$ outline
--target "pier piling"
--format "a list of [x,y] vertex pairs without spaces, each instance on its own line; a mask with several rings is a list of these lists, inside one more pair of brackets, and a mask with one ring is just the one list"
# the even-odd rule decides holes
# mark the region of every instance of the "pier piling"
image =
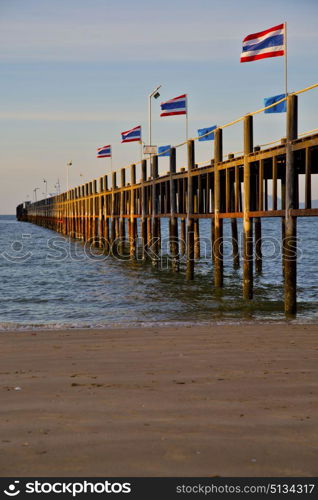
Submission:
[[195,158],[194,141],[190,139],[187,143],[188,162],[187,191],[187,211],[186,234],[186,276],[187,280],[193,280],[194,276],[194,223],[192,215],[194,211],[194,204],[193,181],[192,171],[195,167]]
[[116,238],[117,238],[116,231],[116,216],[115,218],[116,210],[116,203],[115,192],[117,180],[116,177],[116,172],[112,172],[112,179],[111,200],[111,239],[110,237],[111,249],[112,253],[115,254],[117,253],[117,248],[116,250],[117,245]]
[[[130,257],[132,260],[136,259],[136,249],[137,231],[137,227],[135,215],[136,211],[135,209],[136,201],[136,190],[131,188],[130,193],[130,209],[129,230],[129,237]],[[132,164],[130,169],[131,171],[131,184],[133,187],[136,183],[136,165]]]
[[141,244],[142,260],[146,260],[148,246],[147,225],[147,217],[146,219],[148,205],[149,206],[147,198],[147,188],[145,187],[145,183],[147,180],[147,160],[143,159],[141,165],[141,213],[140,228]]
[[159,262],[160,238],[159,223],[158,212],[159,206],[158,208],[159,201],[157,195],[158,187],[156,183],[156,179],[158,178],[158,156],[154,155],[152,158],[152,225],[152,229],[151,250],[151,254],[152,264],[158,268]]
[[247,114],[244,118],[244,193],[243,228],[243,297],[246,299],[253,299],[253,230],[252,221],[249,213],[251,209],[251,181],[250,168],[249,155],[253,150],[253,117]]
[[297,218],[290,212],[296,207],[297,201],[297,191],[296,184],[298,184],[298,177],[296,172],[295,155],[292,149],[292,142],[297,139],[298,131],[298,121],[297,96],[291,94],[287,99],[287,123],[286,146],[286,172],[285,227],[285,235],[283,245],[285,272],[284,270],[285,286],[285,312],[288,316],[296,314],[297,307],[296,294],[297,268]]
[[170,188],[170,218],[169,223],[170,245],[171,265],[174,272],[179,271],[179,255],[178,232],[178,221],[176,217],[177,206],[176,203],[176,180],[174,180],[173,176],[176,172],[176,150],[173,146],[170,151],[170,178],[169,182]]
[[216,288],[221,288],[223,285],[223,221],[220,217],[221,205],[220,169],[219,165],[222,161],[223,157],[223,144],[222,129],[217,128],[214,133],[214,232],[213,230],[214,240],[212,244],[213,259],[214,265],[214,283]]

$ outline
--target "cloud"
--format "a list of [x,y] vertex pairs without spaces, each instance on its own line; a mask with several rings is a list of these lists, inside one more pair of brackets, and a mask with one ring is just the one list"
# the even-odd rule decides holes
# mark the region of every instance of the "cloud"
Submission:
[[224,13],[218,11],[215,5],[207,4],[203,11],[186,2],[181,9],[165,1],[161,6],[140,1],[135,5],[125,1],[118,5],[100,4],[98,12],[94,3],[89,2],[89,8],[80,2],[63,3],[53,12],[46,2],[36,10],[20,10],[15,8],[9,9],[0,21],[0,60],[5,61],[15,60],[38,61],[132,61],[177,60],[213,60],[226,55],[227,51],[226,46],[232,41],[234,45],[241,36],[235,19],[224,17]]
[[95,112],[77,112],[57,111],[55,110],[47,111],[40,112],[26,111],[0,111],[0,120],[38,121],[50,121],[54,122],[58,121],[67,122],[77,121],[106,122],[120,122],[124,120],[128,121],[131,119],[132,121],[141,120],[145,117],[143,113],[123,111],[122,113],[117,112],[113,114],[109,113]]
[[231,54],[229,47],[232,43],[235,48],[236,39],[221,32],[212,31],[207,29],[202,31],[193,24],[186,23],[182,26],[166,26],[161,28],[148,26],[140,27],[137,31],[134,26],[122,24],[108,27],[89,25],[84,26],[44,24],[31,23],[27,25],[17,22],[13,22],[2,26],[0,34],[0,61],[66,61],[81,62],[112,61],[116,62],[125,61],[159,61],[216,60]]
[[[243,5],[232,0],[224,2],[197,0],[196,4],[189,0],[171,2],[164,0],[159,5],[155,2],[139,0],[132,2],[123,0],[118,4],[114,2],[72,0],[66,1],[28,0],[28,8],[21,9],[18,2],[12,0],[3,11],[0,20],[0,61],[70,61],[74,62],[173,61],[205,61],[232,60],[240,51],[240,46],[243,36],[253,31],[267,27],[273,23],[271,8],[267,8],[270,14],[262,13],[262,21],[255,20],[259,10],[248,8],[249,3],[254,6],[254,2],[244,0]],[[318,38],[315,23],[315,15],[310,18],[301,4],[298,9],[294,8],[289,29],[290,39],[294,51],[301,53],[304,40],[310,40],[310,46],[314,46],[314,40]],[[279,20],[286,9],[282,2],[278,2],[276,16]],[[306,30],[301,20],[306,16]],[[273,0],[268,0],[269,5],[274,4]],[[245,5],[244,18],[241,12]]]
[[[56,110],[49,110],[37,112],[31,111],[0,111],[0,120],[34,121],[63,122],[111,122],[115,123],[126,122],[138,122],[142,123],[145,119],[145,111],[130,111],[124,110],[121,112],[117,111],[113,113],[101,112],[80,112]],[[208,120],[211,118],[211,114],[207,113],[196,113],[192,119],[196,121],[204,120]],[[162,118],[153,115],[152,122],[162,122]],[[176,117],[177,122],[180,117]],[[173,121],[172,117],[169,121]]]
[[[212,30],[207,21],[203,19],[201,23],[189,22],[174,26],[167,24],[163,26],[149,26],[145,25],[136,27],[129,24],[122,23],[111,26],[88,25],[83,26],[70,24],[58,25],[51,23],[38,24],[33,22],[27,24],[16,22],[7,23],[0,28],[0,60],[4,62],[15,61],[44,62],[90,62],[159,61],[190,61],[223,61],[232,60],[234,55],[240,52],[241,40],[245,32],[238,28],[237,24],[225,31],[223,26],[213,26]],[[308,31],[304,33],[293,33],[291,40],[294,54],[302,54],[306,39],[306,45],[314,43],[317,38],[317,32]]]

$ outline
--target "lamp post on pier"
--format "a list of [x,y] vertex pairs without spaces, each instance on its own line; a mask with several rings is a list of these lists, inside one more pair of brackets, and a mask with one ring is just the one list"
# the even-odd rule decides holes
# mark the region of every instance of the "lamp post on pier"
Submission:
[[72,166],[72,161],[68,161],[70,162],[67,162],[67,193],[69,190],[69,167]]
[[43,183],[45,184],[45,192],[44,195],[45,193],[45,198],[47,198],[47,180],[45,179],[43,179]]
[[149,115],[148,122],[149,146],[153,145],[152,144],[152,105],[151,107],[152,102],[152,100],[151,102],[152,97],[156,99],[160,96],[160,93],[157,91],[163,86],[159,85],[149,94],[149,102],[148,109]]
[[36,191],[40,189],[37,187],[33,189],[34,194],[35,202],[37,201]]

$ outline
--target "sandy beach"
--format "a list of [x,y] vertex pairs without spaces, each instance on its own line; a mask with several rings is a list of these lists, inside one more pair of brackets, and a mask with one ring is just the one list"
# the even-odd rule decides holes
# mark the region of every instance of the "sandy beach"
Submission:
[[0,332],[1,360],[0,476],[295,476],[315,476],[318,472],[317,447],[318,325],[285,324],[233,325],[131,329]]

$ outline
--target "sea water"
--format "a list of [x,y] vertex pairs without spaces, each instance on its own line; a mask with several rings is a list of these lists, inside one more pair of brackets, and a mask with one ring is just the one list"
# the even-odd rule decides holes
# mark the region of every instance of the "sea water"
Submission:
[[[201,251],[202,259],[195,263],[195,279],[190,282],[185,279],[185,261],[181,260],[180,273],[173,273],[164,257],[158,269],[147,263],[124,260],[105,255],[96,249],[47,229],[28,223],[16,221],[15,216],[0,216],[0,329],[101,327],[118,326],[137,326],[183,324],[201,324],[249,321],[285,321],[283,310],[283,286],[281,252],[281,218],[267,218],[262,220],[263,244],[263,273],[254,277],[254,300],[248,301],[242,300],[242,270],[233,270],[230,237],[230,221],[224,220],[224,288],[220,291],[214,289],[210,238],[212,221],[200,220]],[[318,220],[314,218],[298,218],[298,321],[315,322],[318,318]],[[167,232],[167,221],[162,219],[162,245],[164,254],[168,253]]]

